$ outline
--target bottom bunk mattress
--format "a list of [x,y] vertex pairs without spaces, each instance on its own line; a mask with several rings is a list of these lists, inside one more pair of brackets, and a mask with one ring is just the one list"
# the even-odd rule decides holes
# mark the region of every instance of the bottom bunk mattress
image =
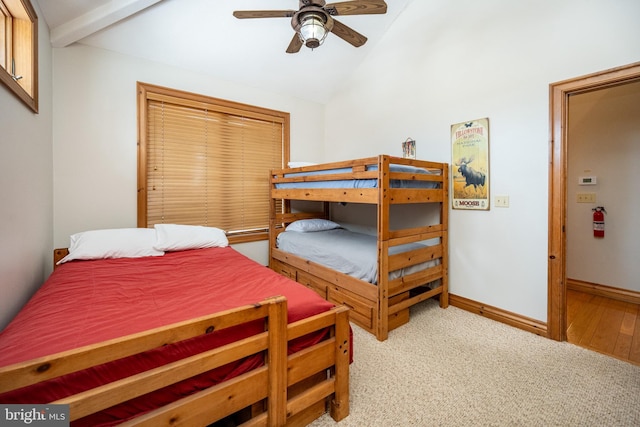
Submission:
[[[334,306],[310,290],[253,261],[228,246],[167,253],[159,257],[127,258],[69,262],[59,266],[8,326],[0,334],[0,367],[100,342],[249,304],[280,294],[287,298],[289,323],[329,310]],[[47,403],[158,366],[240,339],[263,328],[262,324],[247,325],[207,334],[113,362],[0,395],[1,403]],[[176,384],[79,420],[74,425],[111,425],[241,374],[263,364],[262,356],[256,355]],[[319,342],[325,335],[316,334],[302,337],[289,345],[290,353]]]
[[[378,263],[377,236],[351,231],[344,228],[334,228],[325,230],[313,231],[283,231],[277,237],[277,245],[279,249],[369,283],[378,284]],[[435,266],[440,262],[436,259],[389,272],[389,280],[391,280]],[[427,245],[421,243],[411,243],[391,247],[388,255],[392,255],[426,247]]]

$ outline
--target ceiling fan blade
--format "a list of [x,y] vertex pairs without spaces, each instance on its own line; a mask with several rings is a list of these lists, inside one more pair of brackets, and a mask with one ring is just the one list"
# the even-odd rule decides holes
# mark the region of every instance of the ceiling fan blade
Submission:
[[333,20],[333,27],[331,32],[351,44],[355,47],[359,47],[365,44],[368,38],[347,26],[334,19]]
[[295,33],[286,51],[286,52],[291,54],[299,52],[303,44],[302,41],[297,33]]
[[292,10],[259,10],[255,11],[234,11],[233,14],[236,18],[240,19],[255,18],[268,18],[291,17],[298,11]]
[[347,1],[338,3],[328,4],[323,8],[331,15],[338,16],[372,14],[385,14],[387,10],[387,5],[385,1],[379,0],[356,0],[354,1]]

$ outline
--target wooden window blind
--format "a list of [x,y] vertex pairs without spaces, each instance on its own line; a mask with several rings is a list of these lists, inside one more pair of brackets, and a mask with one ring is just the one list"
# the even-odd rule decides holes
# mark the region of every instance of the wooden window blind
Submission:
[[289,113],[280,112],[150,85],[138,83],[139,102],[138,209],[138,227],[152,227],[158,223],[170,223],[213,226],[226,230],[232,243],[266,239],[269,222],[269,170],[282,167],[288,161],[289,137]]

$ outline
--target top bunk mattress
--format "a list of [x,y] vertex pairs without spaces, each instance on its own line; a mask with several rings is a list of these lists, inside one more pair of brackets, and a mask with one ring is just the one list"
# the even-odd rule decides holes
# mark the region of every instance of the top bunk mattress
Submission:
[[[280,189],[324,188],[378,188],[378,179],[327,179],[329,180],[275,183],[275,188]],[[313,176],[348,174],[353,174],[351,167],[341,168],[327,169],[312,171],[288,173],[283,176],[286,178],[299,178]],[[433,181],[416,180],[392,179],[390,183],[391,188],[424,188],[428,189],[439,188],[439,182]],[[432,170],[405,165],[390,164],[390,172],[395,172],[428,175],[439,175],[440,171]],[[378,171],[378,166],[374,164],[367,167],[367,171]]]

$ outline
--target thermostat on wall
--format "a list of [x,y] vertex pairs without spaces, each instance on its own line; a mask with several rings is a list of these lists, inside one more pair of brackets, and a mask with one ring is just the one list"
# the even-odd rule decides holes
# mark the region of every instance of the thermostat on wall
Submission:
[[595,185],[597,182],[597,177],[595,176],[582,176],[580,177],[579,178],[579,185]]

